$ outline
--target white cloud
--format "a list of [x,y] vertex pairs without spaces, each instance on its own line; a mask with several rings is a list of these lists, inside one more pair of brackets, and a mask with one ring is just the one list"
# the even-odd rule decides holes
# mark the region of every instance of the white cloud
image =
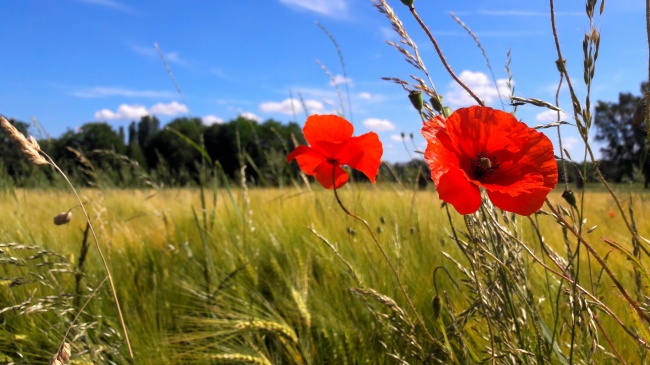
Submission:
[[97,120],[130,120],[139,119],[143,116],[149,115],[149,112],[145,106],[135,104],[131,105],[125,104],[121,104],[115,112],[108,109],[103,109],[99,111],[94,114],[94,118]]
[[258,122],[262,121],[262,118],[251,112],[243,112],[239,114],[239,117],[246,118],[244,119],[252,120],[256,122]]
[[160,115],[172,116],[184,113],[188,113],[189,111],[186,105],[178,103],[177,101],[173,101],[167,104],[161,103],[156,104],[150,108],[150,113]]
[[[535,117],[537,121],[547,123],[553,123],[557,121],[558,113],[559,112],[551,110],[547,110],[537,114],[536,117]],[[560,120],[565,121],[570,118],[570,116],[564,112],[560,112]]]
[[344,77],[345,76],[339,75],[335,75],[333,81],[330,81],[330,86],[341,85],[346,84],[346,82],[349,86],[353,86],[353,84],[352,79]]
[[117,96],[130,97],[162,98],[171,98],[175,97],[175,93],[168,91],[142,90],[134,90],[117,87],[104,87],[98,86],[79,90],[71,93],[71,95],[82,98],[97,98]]
[[567,150],[571,151],[580,141],[578,138],[571,136],[567,137],[562,139],[562,147]]
[[384,119],[370,118],[363,120],[363,125],[372,130],[381,132],[386,131],[394,130],[395,129],[395,125],[388,120]]
[[[511,93],[507,85],[507,79],[497,79],[497,88],[486,74],[481,72],[474,72],[467,70],[463,70],[458,78],[485,103],[489,104],[499,99],[499,91],[503,98]],[[448,90],[444,98],[445,104],[455,107],[462,107],[477,104],[475,100],[459,85],[454,81],[448,85]]]
[[345,15],[347,10],[347,5],[346,0],[280,0],[281,3],[290,7],[297,8],[314,12],[331,17],[340,17]]
[[400,143],[404,140],[400,134],[393,134],[390,136],[390,140],[396,142],[400,142]]
[[202,118],[202,121],[204,125],[223,124],[225,121],[221,118],[217,116],[213,115],[207,115]]
[[172,116],[188,112],[187,106],[174,101],[168,104],[158,103],[149,109],[142,105],[136,104],[121,104],[116,111],[105,109],[95,112],[94,117],[95,120],[135,120],[147,115],[157,114],[162,115]]
[[303,100],[303,102],[294,98],[288,98],[280,102],[263,102],[260,106],[260,110],[267,113],[279,113],[289,115],[304,113],[303,103],[310,114],[316,114],[324,112],[325,110],[323,103],[312,99]]
[[358,94],[358,96],[359,98],[365,100],[369,100],[373,98],[373,95],[367,92],[362,92]]
[[291,114],[300,112],[302,109],[301,103],[297,100],[292,98],[288,98],[280,102],[263,102],[260,106],[260,110],[267,113],[278,113],[291,115]]

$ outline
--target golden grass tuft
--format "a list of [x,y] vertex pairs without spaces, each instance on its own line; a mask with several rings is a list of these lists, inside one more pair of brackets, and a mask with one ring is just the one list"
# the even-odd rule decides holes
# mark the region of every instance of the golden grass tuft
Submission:
[[39,165],[46,165],[51,164],[39,153],[41,152],[40,147],[34,138],[31,136],[27,138],[14,127],[8,120],[1,116],[0,117],[0,125],[8,134],[11,139],[19,145],[21,149],[32,163]]
[[216,354],[209,357],[217,363],[229,363],[252,364],[267,365],[271,365],[271,363],[268,359],[264,358],[247,355],[241,354]]

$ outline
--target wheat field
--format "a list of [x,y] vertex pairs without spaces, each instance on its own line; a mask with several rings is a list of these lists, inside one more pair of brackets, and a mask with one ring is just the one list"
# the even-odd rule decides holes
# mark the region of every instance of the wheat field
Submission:
[[[148,364],[207,363],[393,363],[407,347],[404,342],[423,335],[421,328],[409,331],[413,319],[389,269],[364,227],[340,210],[330,190],[286,189],[213,190],[185,189],[153,190],[82,190],[81,195],[111,267],[137,363]],[[108,286],[97,287],[106,276],[93,245],[80,266],[86,224],[73,195],[61,191],[17,190],[3,192],[0,237],[0,293],[3,325],[0,334],[0,354],[7,362],[25,358],[32,364],[51,358],[68,327],[75,363],[126,362],[126,351]],[[434,191],[409,191],[390,184],[378,185],[352,184],[341,190],[341,199],[349,209],[367,220],[399,273],[413,301],[427,323],[435,328],[436,318],[430,305],[435,293],[432,275],[436,267],[445,266],[456,284],[439,273],[436,284],[451,314],[467,308],[469,288],[463,284],[464,274],[452,260],[463,263],[463,256],[452,239],[448,219]],[[604,236],[627,246],[626,233],[606,192],[586,190],[586,228],[598,227],[587,235],[602,256],[613,250],[601,240]],[[621,188],[621,195],[634,209],[640,236],[650,237],[648,193]],[[531,274],[529,282],[547,322],[553,316],[544,284],[548,277],[542,267],[524,255]],[[539,226],[546,243],[561,252],[566,242],[552,217],[541,214],[532,218]],[[598,278],[600,299],[630,322],[629,310],[604,276]],[[614,252],[607,259],[623,282],[633,281],[631,265],[624,255]],[[540,250],[529,220],[518,218],[518,234],[536,253]],[[639,358],[639,347],[623,335],[611,339],[627,359]],[[485,347],[484,325],[478,320],[464,340]],[[72,208],[72,220],[68,225],[54,226],[53,216]],[[602,324],[613,334],[621,332],[612,319],[604,316]],[[594,355],[600,364],[612,359],[605,347]],[[557,191],[549,199],[556,204],[564,203]],[[73,317],[87,300],[87,305],[75,323]],[[457,213],[451,219],[458,225],[463,219]]]

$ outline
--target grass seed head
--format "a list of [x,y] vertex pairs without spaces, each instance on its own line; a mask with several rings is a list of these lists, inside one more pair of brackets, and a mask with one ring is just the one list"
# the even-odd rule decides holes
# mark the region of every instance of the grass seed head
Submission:
[[70,359],[71,355],[71,349],[70,345],[66,342],[64,342],[59,349],[52,358],[50,362],[50,365],[63,365]]
[[8,120],[1,116],[0,117],[0,127],[5,130],[11,139],[19,145],[21,149],[26,155],[31,162],[38,165],[46,165],[50,163],[40,154],[40,147],[34,138],[32,136],[28,139],[13,126]]

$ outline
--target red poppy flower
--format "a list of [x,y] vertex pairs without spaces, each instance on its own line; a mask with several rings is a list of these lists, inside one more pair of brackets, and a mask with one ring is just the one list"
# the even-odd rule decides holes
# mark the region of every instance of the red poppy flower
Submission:
[[380,166],[383,149],[377,134],[373,132],[367,133],[357,137],[352,137],[353,127],[351,123],[344,119],[335,115],[312,115],[307,120],[303,129],[303,133],[310,146],[299,146],[287,156],[288,163],[295,158],[304,173],[315,177],[320,184],[330,190],[335,182],[336,189],[342,187],[348,180],[348,174],[340,166],[347,165],[363,173],[374,183]]
[[474,106],[467,108],[458,109],[446,119],[437,117],[425,123],[422,133],[428,144],[425,153],[425,158],[431,170],[431,176],[437,188],[440,199],[451,204],[460,214],[469,214],[477,211],[481,203],[480,187],[484,187],[487,191],[488,196],[494,205],[504,210],[528,216],[540,209],[548,193],[556,186],[558,178],[557,166],[551,141],[543,134],[518,121],[511,114],[487,107]]

